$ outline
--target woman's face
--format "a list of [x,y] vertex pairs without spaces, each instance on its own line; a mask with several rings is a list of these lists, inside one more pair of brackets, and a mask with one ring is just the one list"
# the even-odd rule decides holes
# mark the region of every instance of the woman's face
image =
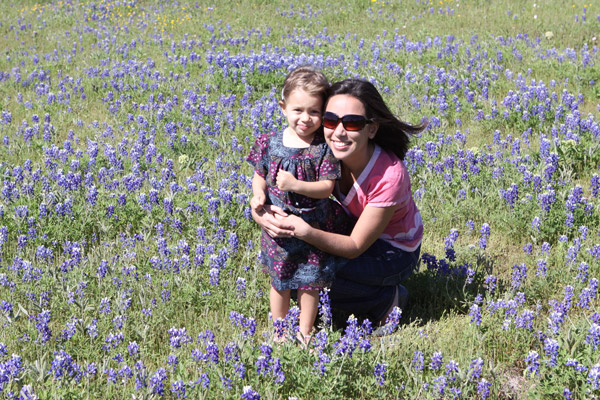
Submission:
[[[364,160],[369,158],[369,139],[373,138],[377,130],[377,123],[366,124],[360,131],[351,131],[345,130],[341,121],[334,130],[324,127],[324,136],[335,157],[342,162],[348,163],[354,160]],[[359,115],[366,116],[365,109],[363,103],[355,97],[348,95],[334,95],[328,99],[325,111],[336,114],[340,119],[346,115]]]

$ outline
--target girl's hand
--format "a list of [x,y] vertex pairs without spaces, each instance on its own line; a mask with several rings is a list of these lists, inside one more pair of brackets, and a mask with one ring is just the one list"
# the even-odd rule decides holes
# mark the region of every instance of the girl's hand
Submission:
[[291,192],[295,192],[295,187],[297,180],[291,173],[281,169],[277,172],[276,183],[279,189],[283,191]]
[[251,198],[250,202],[251,210],[257,212],[258,212],[263,209],[263,205],[264,206],[266,201],[266,197],[263,192],[259,194],[255,195]]

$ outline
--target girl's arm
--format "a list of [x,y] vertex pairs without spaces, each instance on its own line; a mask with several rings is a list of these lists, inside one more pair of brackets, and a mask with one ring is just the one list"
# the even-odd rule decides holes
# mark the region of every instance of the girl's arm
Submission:
[[254,173],[252,183],[252,190],[253,196],[250,201],[251,210],[254,212],[257,212],[261,210],[265,204],[267,195],[267,184],[265,179],[255,172]]
[[253,198],[250,201],[252,217],[271,237],[291,237],[293,227],[281,219],[287,216],[287,213],[277,206],[266,204],[267,190],[267,184],[265,179],[255,172],[253,176],[252,185]]
[[277,174],[276,181],[279,190],[297,193],[315,199],[321,199],[328,198],[332,192],[335,184],[335,180],[326,180],[307,182],[296,179],[292,174],[284,170],[279,170]]
[[294,215],[290,215],[285,218],[294,226],[293,236],[313,245],[323,251],[327,253],[351,259],[359,256],[365,251],[377,240],[389,223],[395,211],[398,206],[384,207],[375,207],[367,205],[360,216],[349,236],[325,231],[314,228],[298,217]]

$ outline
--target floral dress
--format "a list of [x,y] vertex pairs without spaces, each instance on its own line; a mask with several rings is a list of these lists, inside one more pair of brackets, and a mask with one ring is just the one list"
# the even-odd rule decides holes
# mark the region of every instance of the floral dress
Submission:
[[[268,191],[267,203],[280,207],[285,211],[299,216],[313,227],[330,232],[349,234],[353,223],[339,203],[331,199],[314,199],[295,193],[280,191],[276,184],[277,172],[282,169],[291,173],[300,181],[336,180],[340,177],[339,163],[332,154],[323,137],[322,132],[318,132],[308,148],[292,148],[283,146],[283,131],[259,135],[246,160],[254,166],[254,171],[266,180]],[[347,260],[341,257],[330,255],[299,239],[293,238],[272,238],[263,229],[261,237],[261,250],[259,258],[265,272],[269,273],[272,285],[276,290],[299,289],[312,290],[330,286],[335,273]]]

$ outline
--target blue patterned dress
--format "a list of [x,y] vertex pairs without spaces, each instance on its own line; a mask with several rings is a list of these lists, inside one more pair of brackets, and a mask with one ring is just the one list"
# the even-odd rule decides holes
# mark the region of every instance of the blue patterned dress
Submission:
[[[291,192],[284,192],[278,189],[276,182],[277,172],[282,169],[291,173],[300,181],[336,180],[340,177],[339,161],[334,157],[324,139],[322,131],[318,131],[311,145],[306,148],[292,148],[283,146],[283,131],[259,135],[246,160],[254,166],[254,171],[266,180],[268,191],[267,203],[280,207],[285,211],[299,216],[313,227],[330,232],[349,234],[353,225],[352,221],[339,203],[331,199],[314,199]],[[331,285],[335,273],[347,260],[341,257],[332,256],[301,240],[294,238],[272,238],[263,229],[261,237],[261,250],[259,258],[265,272],[269,273],[272,286],[278,290],[296,289],[317,290]]]

